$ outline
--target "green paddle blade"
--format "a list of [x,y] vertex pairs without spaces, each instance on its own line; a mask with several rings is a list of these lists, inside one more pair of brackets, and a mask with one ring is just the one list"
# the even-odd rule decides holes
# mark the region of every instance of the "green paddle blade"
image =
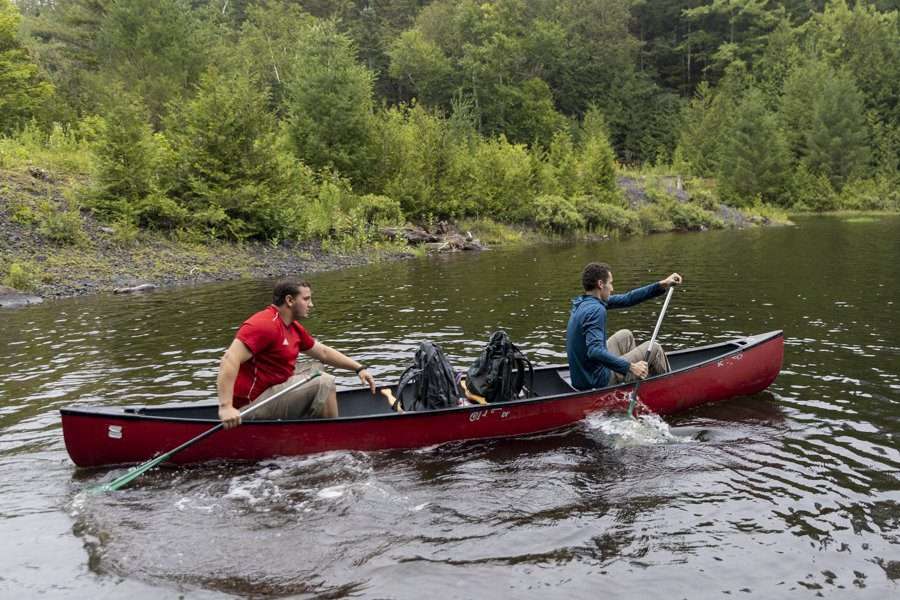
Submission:
[[169,452],[131,469],[122,475],[110,482],[92,488],[88,491],[93,494],[103,493],[120,489],[141,475],[168,459],[173,453]]

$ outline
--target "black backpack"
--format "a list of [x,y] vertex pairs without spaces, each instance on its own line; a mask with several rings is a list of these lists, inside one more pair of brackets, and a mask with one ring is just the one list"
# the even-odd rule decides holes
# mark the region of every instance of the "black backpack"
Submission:
[[467,372],[466,382],[469,392],[484,397],[487,402],[503,402],[517,398],[525,385],[526,368],[529,374],[528,392],[533,394],[533,367],[529,359],[513,344],[505,331],[499,330],[492,335],[489,342]]
[[[462,393],[452,367],[439,346],[429,341],[420,342],[414,357],[414,364],[406,369],[401,376],[397,388],[396,397],[405,411],[438,409],[458,406]],[[414,392],[411,398],[404,398],[403,393],[406,387],[412,383]]]

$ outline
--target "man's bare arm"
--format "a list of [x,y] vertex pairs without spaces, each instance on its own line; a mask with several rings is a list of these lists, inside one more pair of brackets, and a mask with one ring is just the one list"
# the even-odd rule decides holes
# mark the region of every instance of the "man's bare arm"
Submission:
[[252,352],[239,340],[235,338],[223,356],[220,362],[219,372],[217,378],[217,387],[219,406],[219,417],[227,430],[240,424],[240,413],[233,405],[233,394],[234,386],[241,364],[252,358]]
[[327,365],[353,371],[357,373],[362,383],[369,386],[374,395],[376,387],[374,379],[363,366],[362,364],[334,349],[320,342],[316,342],[314,346],[305,352],[305,354]]

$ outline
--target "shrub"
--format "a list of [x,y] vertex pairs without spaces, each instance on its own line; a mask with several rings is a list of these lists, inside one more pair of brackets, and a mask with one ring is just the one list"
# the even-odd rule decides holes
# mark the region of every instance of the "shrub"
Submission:
[[191,220],[191,213],[174,199],[168,197],[161,193],[153,193],[137,201],[133,208],[133,218],[142,227],[174,230],[188,225]]
[[693,178],[685,181],[685,188],[690,195],[690,202],[706,210],[713,211],[717,210],[720,204],[718,195],[713,182],[697,178]]
[[804,163],[800,163],[794,174],[789,187],[790,199],[795,209],[802,210],[824,211],[833,210],[836,206],[837,198],[828,178],[822,174],[816,175],[811,173]]
[[477,214],[489,215],[502,221],[522,221],[528,219],[529,203],[535,195],[532,186],[532,176],[527,148],[522,144],[510,144],[502,134],[497,138],[479,143],[470,161],[466,162],[472,181],[468,189],[456,190],[456,193],[469,196],[475,203]]
[[357,201],[348,182],[335,174],[329,174],[320,184],[316,196],[310,200],[304,213],[304,230],[307,236],[315,238],[339,237],[351,231],[353,227],[349,214],[349,210]]
[[619,231],[629,234],[641,232],[641,221],[635,212],[625,208],[604,202],[594,196],[579,196],[574,199],[576,208],[583,218],[588,229],[592,230]]
[[490,245],[494,244],[498,245],[519,243],[524,239],[523,231],[506,224],[499,223],[493,220],[486,218],[479,219],[469,219],[463,220],[458,223],[459,230],[471,233],[483,243]]
[[10,221],[25,226],[35,225],[39,220],[38,216],[30,202],[15,198],[11,198],[8,202],[7,207]]
[[15,262],[11,263],[8,272],[2,281],[4,285],[22,291],[33,291],[41,279],[36,266],[28,262]]
[[670,231],[676,228],[665,208],[660,204],[653,203],[642,206],[638,211],[638,217],[642,230],[647,233],[656,233]]
[[676,229],[687,230],[700,230],[710,228],[720,228],[724,227],[723,221],[710,212],[696,205],[688,203],[682,203],[676,201],[669,204],[668,208],[671,220]]
[[377,226],[386,225],[401,225],[404,221],[404,216],[399,203],[391,198],[380,195],[369,194],[361,197],[356,205],[351,209],[350,214],[354,221],[360,221],[364,224]]
[[93,147],[95,169],[93,189],[88,192],[88,204],[102,219],[114,221],[124,218],[130,218],[134,203],[155,190],[157,166],[160,155],[159,139],[153,135],[147,110],[140,100],[119,89],[109,101],[104,120],[99,123],[99,132]]
[[586,115],[583,124],[583,138],[577,155],[577,178],[579,190],[583,193],[593,194],[603,191],[612,191],[616,190],[614,153],[608,138],[607,128],[601,112],[595,108],[591,108]]
[[40,203],[38,214],[38,232],[46,238],[56,243],[77,245],[86,240],[86,235],[83,229],[80,211],[76,208],[58,206],[54,202],[47,200]]
[[856,210],[898,210],[900,206],[900,191],[885,178],[853,180],[845,186],[837,200],[838,208]]
[[126,247],[134,245],[138,238],[140,233],[139,228],[135,225],[133,221],[126,219],[122,219],[112,224],[112,238],[113,242],[120,246]]
[[421,218],[430,213],[444,218],[457,216],[471,211],[472,207],[459,203],[465,199],[461,194],[445,193],[441,190],[452,188],[453,177],[447,177],[454,155],[458,154],[457,165],[465,165],[464,172],[469,174],[469,150],[467,139],[471,131],[453,127],[454,123],[417,105],[396,107],[382,111],[376,121],[376,138],[380,149],[377,153],[378,164],[370,178],[372,189],[380,190],[384,194],[399,201],[404,213],[412,217]]
[[211,68],[202,76],[194,98],[177,107],[167,120],[167,132],[174,163],[172,178],[163,191],[190,212],[192,224],[207,228],[211,236],[271,238],[296,233],[296,227],[282,219],[284,207],[290,207],[312,190],[311,176],[287,149],[287,135],[278,129],[274,116],[267,109],[267,97],[253,78],[241,73],[221,73]]
[[584,227],[585,221],[572,202],[560,196],[550,195],[543,195],[537,197],[533,202],[531,207],[535,224],[545,230],[558,233],[566,233]]
[[91,160],[89,145],[92,124],[96,118],[87,118],[76,126],[53,123],[48,131],[43,128],[34,120],[26,122],[20,130],[10,137],[0,137],[0,167],[15,168],[31,165],[37,165],[53,172],[85,174],[90,170]]

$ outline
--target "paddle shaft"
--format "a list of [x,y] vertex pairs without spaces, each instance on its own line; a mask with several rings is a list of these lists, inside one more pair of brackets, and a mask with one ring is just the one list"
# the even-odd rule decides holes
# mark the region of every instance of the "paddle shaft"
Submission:
[[[119,489],[145,472],[164,462],[179,452],[191,446],[215,433],[224,427],[222,422],[194,437],[168,452],[130,470],[118,478],[95,489],[97,491],[111,491]],[[322,375],[319,371],[315,371],[312,375],[294,383],[282,390],[263,400],[251,404],[239,413],[242,418],[278,397]]]
[[[649,375],[649,362],[653,347],[668,305],[674,290],[674,285],[670,285],[667,292],[665,300],[651,337],[644,360],[648,366],[648,377]],[[632,391],[628,409],[628,414],[633,417],[633,412],[637,399],[637,395],[638,389],[642,380],[638,379]]]

